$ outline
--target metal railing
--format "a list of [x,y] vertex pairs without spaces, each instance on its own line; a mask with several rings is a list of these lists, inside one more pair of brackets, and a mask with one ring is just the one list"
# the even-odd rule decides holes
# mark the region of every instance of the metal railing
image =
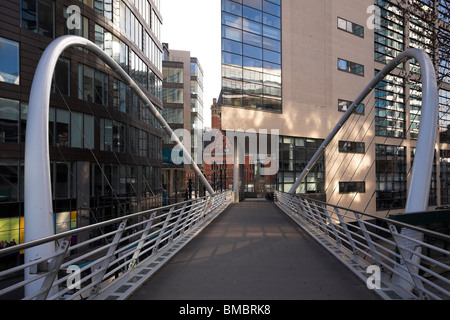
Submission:
[[450,236],[435,231],[414,226],[397,221],[333,205],[305,197],[279,192],[275,192],[275,203],[285,212],[339,259],[343,262],[372,289],[384,299],[431,299],[446,300],[450,298],[450,251],[446,249],[450,240]]
[[[217,194],[126,216],[66,232],[42,239],[0,250],[0,260],[14,255],[18,256],[25,250],[50,243],[55,243],[57,249],[54,255],[40,258],[30,263],[23,263],[0,271],[0,299],[52,300],[94,299],[109,287],[123,279],[143,263],[152,263],[156,259],[160,259],[163,251],[167,261],[171,253],[175,253],[174,246],[199,232],[222,211],[231,201],[232,191]],[[30,279],[23,275],[27,272],[35,276]],[[78,238],[78,243],[70,244],[74,237]]]

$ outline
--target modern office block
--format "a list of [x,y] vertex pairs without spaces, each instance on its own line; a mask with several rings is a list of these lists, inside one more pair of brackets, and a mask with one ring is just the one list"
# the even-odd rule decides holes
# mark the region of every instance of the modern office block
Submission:
[[[273,183],[266,184],[266,191],[276,190],[288,192],[315,152],[359,93],[386,64],[407,48],[418,48],[429,54],[435,65],[439,81],[440,110],[438,140],[429,200],[430,208],[448,205],[447,145],[449,81],[448,74],[447,36],[449,29],[447,8],[440,1],[395,1],[361,0],[329,1],[265,0],[222,0],[222,64],[221,125],[223,130],[276,130],[280,133],[279,156],[279,170]],[[420,124],[421,96],[420,70],[416,61],[408,61],[397,68],[380,83],[355,111],[308,176],[298,188],[297,193],[313,195],[332,203],[382,215],[399,212],[404,209]]]

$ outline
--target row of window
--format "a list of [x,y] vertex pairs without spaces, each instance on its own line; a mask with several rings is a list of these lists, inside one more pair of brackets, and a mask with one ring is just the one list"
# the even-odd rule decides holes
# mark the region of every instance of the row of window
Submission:
[[[160,145],[160,138],[147,132],[120,122],[102,118],[99,123],[100,135],[100,150],[134,154],[144,157],[150,157],[156,159],[160,159],[161,155]],[[49,145],[53,146],[92,149],[96,146],[94,142],[96,122],[94,116],[87,114],[60,109],[51,107],[49,111]],[[28,110],[28,104],[15,100],[0,98],[0,142],[5,142],[16,143],[25,141],[26,121]]]
[[[136,195],[139,194],[145,197],[149,197],[161,189],[161,168],[150,166],[152,165],[142,166],[138,176],[138,167],[134,165],[122,164],[103,164],[91,163],[89,177],[90,181],[88,193],[92,196],[114,196],[130,194]],[[0,202],[23,201],[24,197],[24,161],[15,159],[0,159]],[[61,162],[53,161],[50,163],[52,191],[53,199],[61,199],[76,198],[79,187],[77,184],[77,162]]]

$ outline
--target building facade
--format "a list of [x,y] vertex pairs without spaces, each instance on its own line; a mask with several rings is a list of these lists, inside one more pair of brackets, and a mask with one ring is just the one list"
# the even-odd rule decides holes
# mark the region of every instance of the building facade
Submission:
[[[50,104],[49,137],[55,230],[58,232],[161,205],[162,130],[154,117],[133,92],[104,62],[80,48],[72,48],[65,51],[59,59],[55,72]],[[22,241],[24,173],[24,150],[28,100],[35,70],[40,57],[51,41],[68,33],[87,38],[107,52],[140,86],[157,108],[162,110],[162,57],[160,0],[24,0],[18,1],[8,0],[0,2],[0,188],[1,192],[0,213],[0,237],[3,241],[13,237],[18,242]]]
[[[267,183],[265,188],[288,192],[313,155],[351,103],[380,70],[397,55],[408,48],[417,48],[426,51],[435,63],[439,81],[440,110],[438,139],[430,195],[430,208],[448,205],[449,197],[447,126],[449,117],[448,110],[449,85],[448,76],[448,10],[440,1],[411,1],[345,0],[341,1],[247,0],[222,0],[222,65],[221,120],[223,130],[242,129],[246,130],[275,129],[280,133],[279,156],[279,169],[275,182]],[[332,203],[382,215],[404,210],[420,122],[421,88],[418,65],[415,61],[408,61],[397,68],[380,83],[358,108],[330,145],[313,170],[296,191],[303,194],[315,194]]]
[[[178,134],[186,149],[190,151],[193,159],[201,169],[203,166],[202,158],[203,148],[203,80],[204,74],[200,62],[196,57],[192,57],[190,51],[169,49],[169,44],[165,44],[166,49],[163,64],[163,100],[164,106],[163,115],[171,128]],[[190,165],[183,162],[182,153],[177,154],[172,151],[178,148],[166,133],[163,137],[163,159],[164,163],[163,174],[163,186],[166,191],[171,202],[178,202],[186,199],[186,190],[192,189],[192,196],[198,196],[200,189],[200,183]]]

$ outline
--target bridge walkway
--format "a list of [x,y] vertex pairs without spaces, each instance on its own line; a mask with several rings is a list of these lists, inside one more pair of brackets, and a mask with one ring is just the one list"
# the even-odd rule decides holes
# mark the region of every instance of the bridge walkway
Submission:
[[375,293],[367,289],[366,285],[271,202],[264,200],[246,200],[228,208],[213,222],[128,299],[131,300],[349,300],[372,300],[379,299]]

